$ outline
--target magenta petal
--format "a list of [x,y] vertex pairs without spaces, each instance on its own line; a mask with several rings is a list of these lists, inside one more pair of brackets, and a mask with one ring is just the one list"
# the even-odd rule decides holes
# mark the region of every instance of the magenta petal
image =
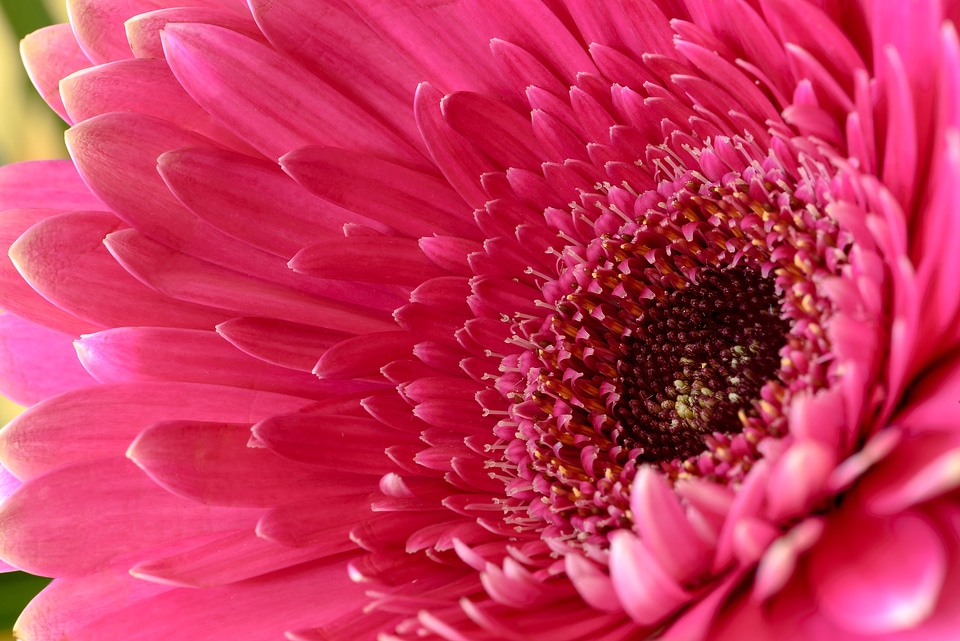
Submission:
[[348,337],[345,333],[271,319],[257,318],[235,318],[220,324],[216,328],[217,333],[241,351],[260,360],[287,368],[308,372],[313,371],[319,358],[326,350]]
[[312,372],[320,378],[348,380],[352,378],[378,375],[383,362],[410,357],[416,340],[406,332],[397,331],[369,334],[352,338],[336,344],[326,351],[316,364]]
[[[268,419],[254,426],[254,434],[258,440],[277,453],[295,460],[322,466],[332,472],[357,472],[382,474],[396,470],[393,465],[384,455],[385,444],[405,441],[376,420],[344,416],[321,416],[292,414]],[[342,451],[350,451],[350,458],[344,458]]]
[[132,111],[162,119],[188,130],[194,131],[231,147],[246,151],[251,149],[198,106],[182,89],[163,59],[132,59],[105,64],[70,75],[61,81],[60,88],[65,107],[73,122],[79,122],[108,112]]
[[287,504],[274,508],[262,516],[257,526],[257,535],[265,539],[290,547],[298,548],[302,547],[319,548],[331,554],[353,549],[356,543],[351,541],[349,536],[352,530],[369,518],[369,491],[375,488],[375,477],[365,477],[367,483],[355,482],[355,489],[359,494],[339,494],[334,496]]
[[178,23],[207,24],[220,26],[266,44],[266,40],[259,30],[255,21],[248,15],[243,15],[230,9],[217,7],[185,6],[176,6],[138,14],[124,23],[128,42],[133,53],[139,58],[163,58],[164,54],[161,36],[162,31],[166,25]]
[[[260,160],[238,153],[211,148],[186,147],[164,153],[158,160],[158,170],[165,183],[179,200],[198,216],[230,236],[288,260],[303,247],[331,235],[342,236],[343,225],[348,222],[366,223],[371,221],[316,197],[285,175],[274,163]],[[238,190],[233,187],[239,184],[247,185],[248,189]],[[262,224],[267,217],[271,224],[267,226]]]
[[323,482],[326,472],[311,466],[299,465],[262,448],[248,447],[251,434],[251,425],[188,421],[169,421],[156,424],[139,434],[128,450],[127,455],[161,486],[176,494],[203,503],[217,505],[270,507],[277,504],[315,496],[324,492]]
[[[187,330],[169,328],[121,327],[84,336],[77,343],[77,351],[85,367],[98,380],[106,383],[136,381],[171,381],[207,383],[303,396],[309,398],[323,395],[316,379],[310,374],[278,367],[251,357],[239,351],[213,331]],[[165,346],[164,350],[158,350],[157,345]]]
[[[349,559],[338,559],[308,563],[237,583],[201,590],[164,588],[160,594],[132,599],[123,605],[109,599],[105,600],[111,607],[95,609],[104,614],[92,621],[87,618],[69,619],[57,625],[50,625],[45,619],[58,619],[54,613],[40,612],[33,614],[31,623],[34,628],[49,631],[50,636],[37,638],[68,638],[74,641],[96,641],[106,638],[143,641],[174,637],[189,628],[193,641],[258,641],[282,638],[286,629],[318,626],[349,614],[360,618],[360,608],[365,601],[362,587],[343,580]],[[86,600],[86,596],[78,592],[67,599],[68,606],[73,599]],[[158,617],[157,612],[176,612],[175,616]],[[151,626],[145,626],[143,621],[151,621]],[[141,581],[146,586],[156,585]],[[325,595],[318,601],[317,594]]]
[[[96,570],[120,555],[134,552],[177,539],[250,525],[255,521],[257,510],[207,507],[175,496],[158,487],[130,461],[114,458],[105,458],[69,465],[28,481],[0,506],[0,549],[4,558],[32,573],[50,576],[69,576]],[[89,518],[77,519],[77,513],[87,514]]]
[[960,408],[957,404],[957,399],[960,395],[960,370],[958,357],[954,356],[944,360],[940,365],[920,378],[902,405],[903,409],[895,417],[895,423],[920,431],[939,431],[954,432],[960,415]]
[[636,520],[636,528],[645,547],[657,560],[659,566],[679,584],[685,583],[702,574],[712,560],[713,550],[692,526],[677,497],[660,473],[648,467],[642,467],[635,477],[631,493],[631,508]]
[[865,517],[849,517],[834,522],[821,542],[811,554],[810,579],[817,593],[823,613],[844,630],[864,635],[883,634],[912,628],[918,625],[934,611],[945,578],[946,566],[946,552],[942,538],[930,522],[918,515],[906,513],[888,520]]
[[441,103],[442,113],[449,126],[505,167],[519,167],[533,170],[538,168],[544,159],[529,120],[507,106],[484,95],[467,92],[458,92],[446,96]]
[[599,610],[614,612],[621,610],[612,580],[609,575],[590,561],[577,554],[566,554],[565,559],[565,570],[581,597],[592,607]]
[[322,278],[338,277],[351,280],[396,285],[415,285],[428,279],[447,275],[444,271],[425,256],[416,239],[376,236],[360,236],[344,238],[333,238],[310,245],[301,250],[290,262],[290,267],[298,272]]
[[[85,333],[102,329],[101,325],[81,319],[50,302],[28,284],[9,257],[0,260],[0,308],[19,317],[42,326],[76,336]],[[0,215],[0,248],[6,248],[8,252],[11,245],[29,229],[39,222],[60,214],[58,210],[30,209],[4,210]]]
[[644,625],[653,625],[689,601],[690,597],[669,575],[643,543],[632,534],[621,530],[611,534],[610,569],[613,585],[622,607],[637,624]]
[[421,142],[409,110],[410,98],[417,84],[425,77],[415,61],[396,48],[367,24],[350,3],[329,3],[319,12],[312,0],[288,0],[279,3],[266,0],[253,0],[249,5],[259,26],[277,49],[291,57],[317,76],[388,123],[407,140],[419,146]]
[[99,199],[94,196],[81,178],[76,167],[68,160],[49,160],[45,161],[32,161],[6,165],[0,168],[0,210],[23,208],[59,209],[64,210],[83,209],[102,210],[104,206]]
[[218,26],[197,24],[170,24],[162,32],[165,55],[175,76],[198,104],[268,157],[276,159],[291,150],[311,144],[319,144],[358,149],[393,158],[415,165],[423,164],[423,157],[408,144],[334,89],[272,50],[240,34]]
[[293,549],[262,539],[252,530],[227,535],[183,552],[137,564],[129,572],[137,578],[177,586],[208,588],[214,586],[228,584],[258,576],[322,557],[323,553],[313,549]]
[[298,149],[282,157],[280,163],[284,170],[311,192],[341,207],[351,210],[409,236],[420,237],[434,234],[476,236],[477,232],[470,210],[453,190],[443,181],[431,175],[406,168],[400,165],[346,149],[313,146]]
[[127,565],[118,564],[86,575],[81,578],[56,579],[29,603],[15,624],[16,636],[23,639],[41,639],[62,638],[65,630],[80,628],[102,617],[113,613],[120,602],[132,604],[149,597],[170,590],[171,587],[138,580],[130,576]]
[[157,290],[179,300],[232,310],[237,315],[272,318],[347,332],[384,331],[395,327],[385,313],[317,296],[312,296],[288,287],[233,271],[169,249],[131,229],[110,234],[106,241],[107,248],[127,270]]
[[73,343],[72,336],[44,328],[7,313],[0,315],[0,391],[7,397],[23,405],[32,405],[46,398],[65,391],[94,384],[93,380],[80,364]]
[[209,327],[226,318],[215,310],[173,300],[144,286],[122,268],[103,244],[104,238],[124,225],[111,214],[103,212],[77,212],[48,218],[34,225],[10,247],[10,257],[27,282],[46,298],[62,309],[97,326],[151,325],[166,326]]
[[[138,433],[152,424],[164,420],[185,420],[253,423],[273,415],[296,411],[310,402],[302,398],[245,389],[202,384],[165,383],[129,383],[98,385],[69,392],[39,403],[19,416],[0,431],[0,461],[21,479],[27,479],[67,463],[106,456],[122,456]],[[91,412],[98,413],[97,431],[92,432],[87,429]],[[88,437],[80,439],[72,435],[84,432]]]
[[59,81],[74,72],[90,66],[91,62],[81,50],[70,26],[65,24],[46,27],[26,36],[21,43],[21,54],[28,74],[40,94],[50,107],[66,121],[71,122],[60,96]]

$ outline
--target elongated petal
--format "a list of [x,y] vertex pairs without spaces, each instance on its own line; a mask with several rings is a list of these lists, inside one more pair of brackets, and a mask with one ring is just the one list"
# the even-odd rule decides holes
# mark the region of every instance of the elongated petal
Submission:
[[91,385],[94,381],[81,366],[74,349],[72,336],[43,328],[9,314],[1,314],[0,320],[0,389],[5,396],[23,405],[32,405],[56,394],[80,387]]
[[[362,109],[325,83],[266,47],[240,34],[218,26],[197,24],[171,24],[162,33],[165,55],[175,76],[198,104],[268,157],[276,159],[291,150],[309,144],[326,144],[344,147],[349,146],[415,164],[422,164],[422,156]],[[261,97],[264,92],[272,95],[276,109],[266,111]]]
[[[256,512],[250,509],[212,508],[174,496],[157,486],[131,462],[120,458],[105,458],[69,465],[28,481],[0,507],[0,548],[5,558],[36,574],[67,576],[96,570],[118,556],[177,539],[250,525]],[[87,519],[77,520],[73,517],[78,509],[91,516]]]
[[[28,479],[66,463],[111,455],[121,457],[136,436],[151,424],[166,420],[215,421],[253,423],[273,415],[296,411],[310,402],[302,398],[241,388],[177,382],[126,383],[97,385],[65,393],[39,403],[0,430],[0,461],[20,479]],[[88,429],[90,412],[101,413],[95,432]],[[85,434],[85,438],[76,438],[74,434]]]

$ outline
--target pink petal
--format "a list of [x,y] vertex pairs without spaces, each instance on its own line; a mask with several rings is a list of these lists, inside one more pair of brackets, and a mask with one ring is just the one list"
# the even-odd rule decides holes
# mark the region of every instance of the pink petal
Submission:
[[[226,638],[236,641],[257,641],[282,637],[285,630],[320,625],[347,615],[361,617],[360,606],[366,602],[362,588],[345,579],[347,557],[299,565],[247,581],[201,590],[168,588],[162,593],[133,600],[124,607],[109,599],[105,600],[109,607],[95,609],[105,614],[95,619],[68,619],[60,624],[54,612],[42,611],[33,615],[30,625],[50,633],[45,638],[69,638],[74,641],[93,641],[108,638],[143,641],[174,637],[188,628],[194,641],[221,641]],[[75,608],[74,599],[86,600],[88,595],[73,593],[66,596],[64,606]],[[157,612],[175,612],[176,616],[158,617]],[[59,599],[49,604],[58,608]],[[152,621],[150,626],[143,626],[146,620]],[[317,594],[325,595],[318,601]]]
[[564,556],[566,573],[582,598],[589,605],[595,609],[610,612],[615,612],[621,609],[612,580],[609,575],[594,564],[578,554],[571,553]]
[[[101,385],[80,389],[43,401],[19,416],[0,431],[0,460],[20,479],[27,479],[67,463],[110,455],[122,456],[138,433],[152,424],[164,420],[218,421],[252,423],[276,414],[283,414],[297,410],[310,402],[302,398],[238,388],[202,384],[164,383],[128,383]],[[91,415],[97,415],[97,431],[91,432],[88,428]],[[86,438],[76,438],[75,434],[86,434]]]
[[218,26],[197,24],[170,24],[162,32],[165,55],[175,76],[198,104],[268,157],[276,159],[291,150],[310,144],[322,144],[355,149],[400,160],[413,165],[421,165],[425,162],[419,153],[363,110],[334,89],[272,50],[242,35]]
[[123,25],[124,21],[138,14],[160,8],[161,3],[157,0],[69,0],[68,4],[71,18],[71,23],[81,49],[96,64],[133,57],[127,42]]
[[280,158],[282,168],[311,192],[339,206],[356,212],[407,235],[417,237],[437,234],[476,237],[477,233],[470,210],[447,184],[434,176],[351,150],[328,147],[303,147]]
[[248,151],[249,147],[200,108],[182,89],[163,59],[124,60],[102,65],[73,74],[61,81],[60,90],[65,107],[73,122],[79,122],[108,112],[133,111],[166,120],[180,127],[203,135],[239,150]]
[[654,625],[689,601],[690,595],[682,589],[661,565],[656,557],[631,533],[620,530],[611,534],[610,561],[610,569],[613,585],[622,607],[638,625]]
[[415,340],[407,332],[383,332],[354,337],[334,345],[323,354],[313,371],[316,376],[326,379],[345,379],[377,375],[384,362],[411,356]]
[[837,462],[835,452],[815,440],[798,440],[790,445],[782,455],[772,464],[768,483],[765,514],[774,522],[782,523],[805,514],[819,502],[825,494],[827,481]]
[[28,604],[16,623],[16,636],[25,639],[61,638],[65,629],[82,627],[115,611],[118,602],[132,604],[156,594],[169,591],[170,587],[138,580],[130,576],[127,565],[117,564],[110,567],[86,574],[81,578],[56,579]]
[[902,409],[894,418],[894,423],[920,431],[939,431],[954,432],[960,412],[960,405],[956,402],[960,395],[960,368],[957,363],[957,357],[947,358],[937,367],[926,373],[917,381],[901,404]]
[[72,336],[44,328],[7,313],[0,315],[0,389],[3,395],[22,405],[32,405],[44,399],[62,392],[91,385],[96,383],[81,366],[74,349]]
[[110,234],[106,241],[107,248],[127,270],[157,290],[179,300],[214,307],[223,306],[237,315],[266,317],[347,332],[382,331],[396,328],[385,313],[317,296],[312,296],[285,286],[248,276],[169,249],[132,230]]
[[291,268],[299,272],[323,278],[339,277],[351,280],[398,285],[416,285],[428,279],[447,274],[424,255],[416,239],[373,236],[359,236],[327,240],[304,247],[289,263]]
[[[255,437],[272,450],[291,459],[321,466],[331,471],[352,472],[357,471],[379,474],[395,471],[395,467],[383,452],[388,444],[402,442],[399,433],[393,432],[375,420],[343,416],[314,416],[294,414],[286,416],[272,418],[255,425],[254,432]],[[351,456],[345,457],[343,453],[348,451]]]
[[[0,260],[0,308],[24,319],[42,326],[75,336],[102,328],[102,326],[79,318],[58,307],[42,296],[26,282],[13,263],[8,257]],[[4,210],[0,215],[0,246],[9,252],[9,247],[22,235],[35,224],[61,213],[57,210],[31,209]]]
[[533,170],[539,168],[543,156],[529,121],[512,109],[482,94],[459,92],[445,96],[441,103],[442,113],[449,126],[498,162],[504,167],[519,167]]
[[348,335],[338,332],[271,319],[255,318],[235,318],[220,324],[216,328],[217,333],[239,350],[260,360],[287,368],[308,372],[313,370],[322,354],[332,346],[345,339]]
[[0,210],[19,208],[41,208],[54,210],[91,209],[96,210],[103,209],[104,205],[93,195],[79,175],[73,163],[68,160],[46,160],[25,162],[0,166]]
[[406,140],[416,145],[422,144],[409,110],[410,98],[417,84],[425,76],[414,61],[398,50],[366,24],[355,8],[346,4],[328,3],[321,14],[310,0],[290,0],[281,3],[255,0],[249,4],[257,23],[277,50],[291,57],[317,76],[386,122]]
[[259,29],[256,22],[248,15],[241,15],[233,10],[214,7],[186,6],[165,8],[138,14],[124,22],[127,39],[131,49],[137,58],[164,58],[161,34],[166,25],[178,23],[209,24],[223,27],[265,44],[266,39]]
[[887,520],[858,516],[837,519],[831,523],[821,542],[811,553],[810,578],[823,614],[844,630],[865,635],[877,635],[913,628],[921,624],[935,609],[945,578],[947,557],[943,539],[930,522],[918,515],[905,513]]
[[106,383],[136,381],[172,381],[206,383],[281,393],[310,398],[323,396],[321,387],[313,375],[278,367],[250,357],[234,348],[214,332],[167,328],[127,327],[108,330],[85,336],[75,343],[83,365],[98,380]]
[[330,553],[335,553],[353,549],[356,543],[350,541],[349,533],[370,518],[368,493],[375,487],[375,477],[359,477],[353,482],[355,491],[364,493],[354,494],[341,494],[283,505],[272,509],[262,516],[257,525],[258,536],[285,546],[297,548],[305,547],[318,548]]
[[[164,181],[176,197],[195,214],[230,236],[288,260],[306,245],[332,235],[342,236],[343,225],[348,222],[373,222],[313,196],[283,173],[274,163],[258,160],[242,154],[211,148],[186,147],[165,153],[158,160],[158,170]],[[239,184],[247,185],[247,189],[239,190],[232,187]],[[265,219],[270,221],[269,225],[262,224]]]
[[63,24],[45,27],[28,35],[22,40],[20,50],[28,75],[40,94],[50,107],[66,121],[72,123],[63,104],[60,94],[59,81],[74,72],[90,66],[91,62],[81,50],[69,24]]
[[753,598],[759,601],[765,601],[780,591],[793,576],[800,557],[819,540],[824,530],[824,520],[818,517],[812,517],[806,519],[768,546],[757,567],[753,588]]
[[450,127],[444,119],[441,109],[442,94],[427,83],[421,83],[417,89],[414,102],[416,120],[419,130],[434,163],[441,171],[448,182],[469,205],[474,208],[481,206],[487,201],[487,197],[480,185],[479,177],[496,169],[495,163],[481,153],[470,143]]
[[313,549],[293,549],[276,544],[258,537],[253,530],[249,530],[223,536],[183,552],[139,563],[130,569],[131,575],[143,580],[178,586],[207,588],[229,584],[265,574],[322,557],[323,553]]
[[189,421],[167,421],[155,424],[139,434],[127,451],[127,455],[157,483],[173,493],[202,503],[214,505],[271,507],[278,504],[315,496],[324,492],[325,470],[292,462],[266,449],[249,447],[251,425]]
[[252,509],[215,508],[201,505],[175,496],[158,487],[130,461],[114,458],[102,458],[69,465],[30,480],[0,506],[0,549],[4,558],[32,573],[50,576],[67,576],[94,571],[122,554],[131,553],[177,539],[252,525],[258,512]]
[[679,584],[687,583],[702,574],[713,558],[713,549],[699,535],[690,523],[676,495],[659,472],[645,466],[638,470],[631,489],[631,506],[637,530],[646,550],[657,559],[658,564],[671,579]]
[[914,437],[903,439],[884,461],[864,481],[864,491],[868,493],[866,502],[872,514],[893,515],[946,493],[960,485],[960,444],[954,434],[925,433]]
[[77,212],[48,218],[34,225],[10,247],[10,257],[26,281],[46,298],[62,309],[97,326],[150,325],[165,326],[210,327],[225,319],[225,314],[213,309],[176,301],[144,286],[124,270],[109,253],[103,242],[107,235],[124,225],[111,214],[102,212]]

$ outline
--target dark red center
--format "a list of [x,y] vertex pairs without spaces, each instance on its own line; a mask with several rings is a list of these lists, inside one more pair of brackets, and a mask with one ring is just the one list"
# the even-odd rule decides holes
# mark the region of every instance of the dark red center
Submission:
[[704,450],[704,436],[715,432],[730,434],[742,431],[741,414],[750,410],[765,382],[776,376],[789,325],[781,316],[780,304],[772,279],[762,277],[758,271],[742,266],[699,272],[696,284],[665,293],[661,298],[652,300],[622,342],[618,368],[622,392],[616,410],[620,428],[615,440],[641,461],[656,462],[686,459]]

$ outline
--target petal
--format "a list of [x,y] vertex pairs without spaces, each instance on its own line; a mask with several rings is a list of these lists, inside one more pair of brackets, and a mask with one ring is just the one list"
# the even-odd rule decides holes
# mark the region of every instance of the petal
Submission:
[[[195,214],[226,234],[288,260],[304,246],[332,235],[342,236],[343,224],[350,222],[371,223],[367,219],[313,196],[283,173],[274,163],[259,160],[242,154],[212,148],[186,147],[164,153],[157,161],[158,170],[164,181],[176,197]],[[243,184],[247,187],[241,190],[233,187]]]
[[171,250],[133,230],[123,230],[109,235],[105,241],[108,249],[126,269],[158,291],[178,300],[216,307],[223,306],[237,315],[271,318],[352,333],[394,329],[395,325],[384,312],[304,293],[278,284],[250,276]]
[[63,104],[60,94],[59,81],[74,72],[90,66],[91,62],[81,50],[69,24],[62,24],[45,27],[26,36],[21,43],[20,50],[28,75],[42,97],[53,110],[65,120],[72,123]]
[[[97,385],[69,392],[41,402],[20,415],[0,431],[0,460],[19,478],[25,480],[66,463],[110,455],[122,456],[138,433],[152,424],[164,420],[216,421],[252,423],[276,414],[283,414],[297,410],[310,402],[302,398],[238,388],[201,384],[163,382],[159,383],[128,383]],[[97,430],[89,430],[90,415],[97,415]]]
[[610,570],[614,588],[623,608],[635,622],[641,625],[651,625],[655,624],[688,602],[690,597],[669,575],[662,567],[655,556],[631,533],[620,530],[611,534],[610,561]]
[[225,319],[225,313],[210,308],[176,301],[144,286],[123,269],[102,243],[107,235],[124,225],[111,214],[102,212],[77,212],[48,218],[31,227],[10,248],[11,259],[26,281],[46,298],[59,307],[98,326],[146,325],[200,327],[210,327]]
[[114,458],[104,458],[69,465],[30,480],[0,506],[0,550],[4,558],[32,573],[50,576],[70,576],[97,570],[117,557],[178,539],[251,525],[255,520],[257,512],[251,509],[215,508],[201,505],[170,494],[156,485],[130,461]]
[[62,392],[95,384],[94,380],[81,366],[74,348],[72,336],[44,328],[7,313],[0,315],[0,389],[3,395],[22,405],[32,405]]
[[139,434],[126,454],[157,483],[173,493],[205,504],[218,505],[267,507],[323,494],[326,471],[289,461],[266,449],[248,447],[252,425],[191,421],[168,421],[155,424]]
[[308,372],[313,371],[320,357],[331,347],[349,336],[335,331],[271,319],[255,318],[235,318],[220,324],[216,328],[217,333],[239,350],[260,360],[287,368]]
[[[387,445],[403,441],[399,433],[391,431],[375,420],[343,416],[314,416],[294,414],[286,416],[271,418],[256,425],[253,430],[256,438],[277,453],[295,460],[322,466],[331,471],[355,472],[360,471],[366,473],[383,474],[396,469],[384,452]],[[344,456],[349,451],[349,457]]]
[[314,146],[301,148],[282,157],[280,163],[284,170],[311,192],[339,206],[356,212],[407,235],[417,237],[438,234],[444,235],[477,236],[477,231],[470,210],[446,182],[426,173],[409,169],[400,165],[347,149]]
[[867,635],[878,635],[917,627],[934,611],[945,578],[947,557],[943,539],[930,522],[917,515],[905,513],[888,520],[859,516],[838,519],[831,523],[822,541],[811,553],[810,579],[818,593],[820,608],[836,625],[849,632]]
[[198,104],[268,157],[276,159],[291,150],[310,144],[322,144],[356,149],[397,159],[413,165],[424,165],[424,158],[408,144],[334,89],[274,51],[240,34],[218,26],[197,24],[170,24],[162,32],[165,55],[175,76]]
[[299,272],[323,278],[337,277],[364,282],[380,283],[394,285],[417,285],[428,279],[446,275],[444,271],[426,257],[415,239],[375,236],[359,236],[347,238],[330,239],[305,247],[289,263],[291,268]]
[[[345,580],[348,557],[304,564],[241,582],[202,590],[186,589],[168,589],[152,596],[141,595],[124,606],[108,599],[111,608],[97,608],[103,615],[91,621],[68,619],[58,625],[47,620],[60,618],[44,610],[34,610],[28,625],[45,632],[36,638],[69,638],[74,641],[94,641],[105,638],[145,641],[173,637],[188,628],[194,641],[221,641],[226,638],[236,641],[257,641],[270,638],[282,638],[285,630],[320,625],[347,615],[361,617],[360,607],[366,602],[362,587]],[[67,607],[76,607],[74,599],[87,600],[83,593],[72,593],[66,600]],[[177,616],[156,616],[163,612],[175,612]],[[317,594],[324,594],[324,599],[317,600]],[[56,600],[49,605],[60,605]],[[149,586],[148,582],[137,582]]]
[[75,344],[83,366],[98,380],[105,383],[136,381],[174,381],[217,384],[314,398],[325,397],[323,386],[310,374],[278,367],[250,357],[236,349],[214,332],[165,328],[134,327],[110,329],[83,337]]
[[145,114],[168,121],[187,130],[196,132],[234,148],[246,151],[251,149],[200,108],[182,89],[163,59],[132,59],[105,64],[70,75],[61,81],[60,90],[64,104],[72,122],[78,122],[109,112],[131,111]]
[[647,551],[657,558],[658,564],[678,584],[686,583],[703,573],[713,558],[713,550],[699,535],[688,519],[676,495],[659,472],[645,466],[638,471],[631,490],[631,507],[639,535]]
[[131,575],[143,580],[178,586],[208,588],[215,586],[228,584],[258,576],[322,557],[324,553],[314,549],[290,549],[260,538],[251,530],[229,534],[185,551],[140,563],[130,569]]
[[76,209],[104,209],[101,201],[94,196],[81,178],[74,164],[68,160],[25,161],[0,167],[0,210],[19,208],[36,208],[69,210]]
[[[75,336],[100,329],[102,326],[79,318],[55,305],[41,295],[26,282],[8,255],[5,259],[0,259],[0,308],[26,320],[54,330]],[[13,209],[0,212],[0,245],[9,255],[9,247],[30,228],[41,221],[61,214],[59,210],[31,209]]]

